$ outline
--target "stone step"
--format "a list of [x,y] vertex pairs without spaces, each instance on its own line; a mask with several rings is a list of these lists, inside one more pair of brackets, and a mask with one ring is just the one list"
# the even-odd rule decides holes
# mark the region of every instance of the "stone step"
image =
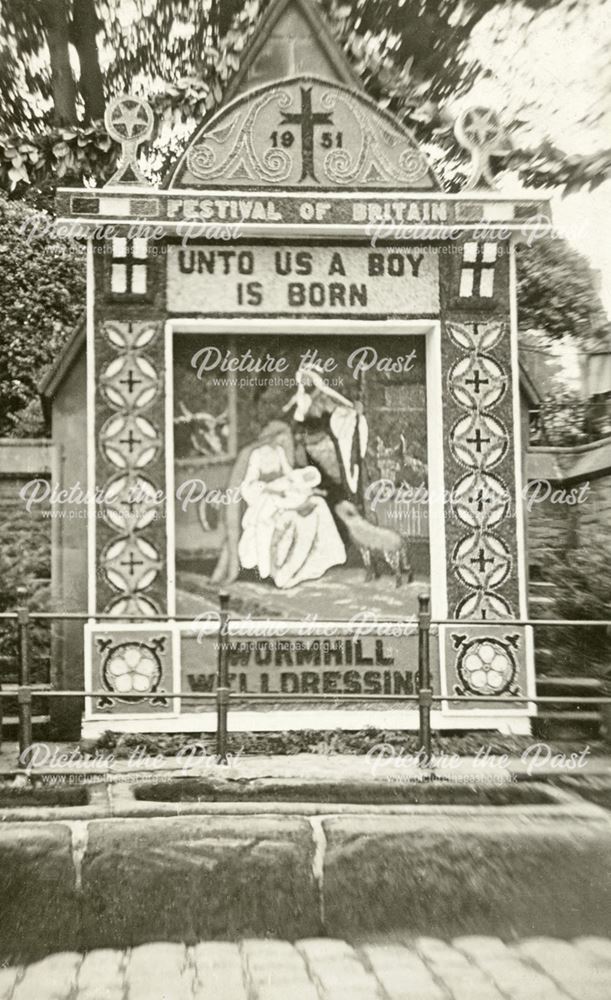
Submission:
[[117,949],[57,953],[29,966],[10,966],[0,969],[0,997],[4,1000],[174,1000],[326,1000],[536,1000],[608,1000],[611,990],[611,942],[605,937],[585,937],[567,941],[547,938],[524,938],[505,945],[497,936],[463,936],[450,941],[421,936],[404,942],[383,938],[351,944],[342,939],[310,938],[293,942],[252,938],[236,941],[205,941],[192,945],[168,940]]
[[47,822],[21,821],[0,823],[0,868],[3,892],[0,913],[0,965],[34,961],[56,951],[80,952],[100,948],[123,948],[161,940],[194,941],[215,938],[263,937],[289,939],[332,937],[359,939],[381,933],[449,939],[467,935],[492,935],[508,940],[531,934],[568,938],[578,935],[611,935],[611,882],[598,874],[611,870],[611,826],[607,813],[598,807],[569,797],[561,803],[511,808],[441,806],[390,814],[370,811],[350,814],[300,816],[298,803],[291,812],[149,816],[92,820],[60,818]]

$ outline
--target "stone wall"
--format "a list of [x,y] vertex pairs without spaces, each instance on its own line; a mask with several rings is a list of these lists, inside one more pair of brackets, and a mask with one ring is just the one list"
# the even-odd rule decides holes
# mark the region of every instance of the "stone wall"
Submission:
[[[32,505],[29,512],[20,492],[33,480],[38,479],[49,482],[52,476],[53,448],[50,441],[43,439],[0,439],[0,610],[14,610],[17,587],[23,585],[28,589],[30,606],[37,610],[46,609],[49,601],[51,568],[51,541],[52,523],[49,500]],[[32,628],[31,645],[33,662],[32,679],[36,681],[46,680],[48,675],[49,639],[49,625],[37,625]],[[16,680],[16,631],[14,625],[0,622],[0,677],[4,680]]]
[[570,540],[575,537],[575,516],[573,509],[553,504],[548,500],[533,507],[531,511],[527,513],[527,532],[528,560],[531,573],[546,565],[550,557],[561,557],[570,547]]
[[[603,545],[609,545],[608,537],[611,520],[611,439],[607,438],[595,443],[571,449],[538,447],[529,450],[526,456],[526,497],[536,481],[549,482],[552,493],[548,499],[532,503],[531,510],[525,509],[528,560],[531,576],[544,566],[551,556],[562,556],[574,550],[597,550]],[[570,503],[572,496],[582,502]]]
[[49,501],[33,504],[29,512],[20,493],[29,482],[36,479],[50,480],[52,472],[52,442],[42,439],[0,439],[0,591],[3,604],[10,603],[10,596],[16,586],[23,584],[36,587],[50,580],[51,554],[51,520],[49,516],[50,506]]
[[597,479],[590,480],[590,490],[586,501],[583,506],[579,508],[578,527],[578,544],[585,548],[598,546],[605,541],[608,547],[611,543],[610,539],[611,525],[611,468],[606,474]]

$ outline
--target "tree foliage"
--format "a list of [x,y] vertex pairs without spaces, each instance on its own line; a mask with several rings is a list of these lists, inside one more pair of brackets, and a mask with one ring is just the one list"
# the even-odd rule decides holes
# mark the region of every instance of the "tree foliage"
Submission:
[[[0,80],[5,99],[0,109],[0,186],[21,198],[32,187],[43,187],[59,176],[63,182],[105,181],[113,166],[100,129],[99,125],[105,101],[124,91],[151,95],[163,133],[151,162],[162,165],[170,127],[183,123],[192,124],[217,105],[255,27],[271,0],[3,0],[0,16]],[[417,138],[440,146],[453,173],[463,158],[455,142],[446,105],[449,98],[469,91],[474,81],[488,72],[469,55],[469,41],[480,23],[496,10],[507,9],[508,0],[319,0],[337,39],[373,97],[416,131]],[[503,165],[513,165],[526,183],[533,185],[593,186],[611,175],[611,149],[568,158],[549,140],[536,147],[517,154]],[[536,14],[551,9],[565,17],[578,8],[577,0],[521,0],[520,6]],[[36,150],[24,158],[14,152],[29,142]],[[62,139],[70,146],[65,159],[56,150]],[[584,0],[596,7],[602,0]],[[67,127],[72,141],[62,138]]]
[[529,246],[521,246],[518,251],[518,284],[519,322],[521,330],[542,329],[549,336],[555,338],[570,336],[583,345],[604,333],[608,320],[599,295],[597,275],[585,258],[571,247],[565,239],[537,239]]
[[[19,202],[10,202],[0,196],[0,253],[2,261],[2,281],[0,285],[0,314],[2,321],[0,340],[0,436],[20,436],[41,432],[42,422],[38,399],[38,385],[43,372],[56,356],[84,307],[85,273],[83,251],[72,241],[63,241],[45,231],[44,218]],[[30,239],[28,235],[34,222],[38,222],[37,233]]]

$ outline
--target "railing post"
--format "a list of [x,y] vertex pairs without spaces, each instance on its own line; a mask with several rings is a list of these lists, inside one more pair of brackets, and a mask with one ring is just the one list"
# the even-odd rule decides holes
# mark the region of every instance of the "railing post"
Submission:
[[30,619],[27,602],[28,596],[27,588],[21,586],[16,589],[17,609],[19,677],[18,698],[18,724],[19,766],[24,767],[23,756],[32,743],[32,692],[30,686],[30,637],[29,633]]
[[419,611],[418,618],[418,694],[419,716],[419,732],[420,744],[427,758],[427,763],[430,762],[432,749],[431,740],[431,719],[432,697],[433,693],[431,685],[430,660],[430,627],[431,623],[430,606],[430,598],[428,594],[421,594],[418,598]]
[[219,619],[218,662],[217,673],[217,761],[222,764],[227,764],[227,723],[229,696],[229,672],[228,668],[229,652],[228,632],[229,612],[229,595],[223,591],[219,595],[220,610]]
[[30,669],[29,626],[30,622],[29,611],[27,604],[28,593],[26,588],[22,586],[16,589],[17,603],[18,641],[19,655],[19,684],[26,687],[30,682]]
[[18,691],[19,743],[19,754],[18,767],[26,767],[26,761],[25,756],[32,743],[32,689],[28,686],[19,686]]

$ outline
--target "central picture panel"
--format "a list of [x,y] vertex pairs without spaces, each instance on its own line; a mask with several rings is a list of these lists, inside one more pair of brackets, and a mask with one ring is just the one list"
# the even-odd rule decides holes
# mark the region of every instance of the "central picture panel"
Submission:
[[426,343],[424,335],[223,334],[177,332],[173,335],[176,613],[195,617],[218,608],[218,591],[228,588],[234,613],[254,619],[293,619],[321,621],[402,619],[417,613],[417,595],[430,580],[426,372]]

